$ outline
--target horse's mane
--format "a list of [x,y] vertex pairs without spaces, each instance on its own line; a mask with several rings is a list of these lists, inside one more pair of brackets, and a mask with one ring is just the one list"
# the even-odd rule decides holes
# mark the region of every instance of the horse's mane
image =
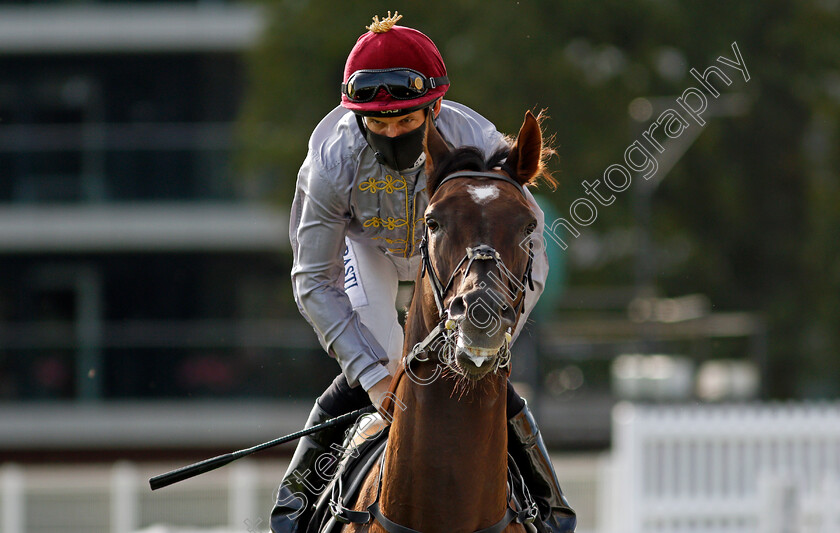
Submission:
[[[481,150],[475,147],[469,146],[457,148],[444,155],[440,160],[436,160],[430,181],[437,184],[441,178],[458,171],[468,170],[481,172],[500,167],[515,179],[512,170],[505,167],[504,163],[511,151],[516,139],[506,135],[504,139],[507,145],[495,151],[489,158],[485,159]],[[544,139],[537,173],[523,185],[530,186],[538,186],[540,181],[547,183],[552,190],[556,189],[558,183],[547,167],[547,160],[557,153],[552,147],[554,136]],[[548,116],[541,111],[536,118],[539,124]]]

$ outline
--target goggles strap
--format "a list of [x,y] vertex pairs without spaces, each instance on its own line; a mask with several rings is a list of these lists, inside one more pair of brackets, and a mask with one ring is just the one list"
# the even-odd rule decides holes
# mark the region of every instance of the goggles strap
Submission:
[[433,89],[440,85],[445,85],[450,83],[448,76],[443,76],[439,77],[426,78],[429,84],[429,89]]

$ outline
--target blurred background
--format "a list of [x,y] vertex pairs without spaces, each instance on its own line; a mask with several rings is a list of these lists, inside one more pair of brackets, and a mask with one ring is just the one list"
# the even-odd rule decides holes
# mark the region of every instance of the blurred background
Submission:
[[[371,17],[398,9],[405,24],[427,33],[441,50],[453,84],[446,98],[467,104],[513,135],[527,109],[548,112],[543,126],[558,154],[550,163],[560,187],[538,191],[548,221],[563,220],[547,243],[552,269],[546,292],[514,355],[514,380],[534,408],[583,532],[683,531],[677,511],[747,497],[746,516],[732,510],[723,524],[695,514],[686,527],[693,531],[840,531],[840,519],[813,502],[840,500],[840,191],[840,1],[828,0],[745,2],[640,1],[451,1],[180,1],[0,1],[0,529],[4,533],[171,531],[262,531],[291,446],[151,494],[144,480],[174,467],[299,430],[314,400],[339,371],[296,310],[289,280],[288,210],[310,132],[336,104],[345,58]],[[656,176],[646,181],[637,171],[621,193],[603,188],[604,172],[648,133],[661,143]],[[706,93],[701,127],[676,101],[691,86]],[[668,108],[687,118],[683,130],[672,136],[651,128]],[[663,434],[648,438],[641,428],[676,428],[677,451]],[[716,98],[698,79],[714,64],[733,82],[709,74]],[[759,505],[785,513],[777,520],[761,523]],[[586,189],[597,179],[610,202],[599,201]],[[735,42],[750,78],[718,57],[736,61]],[[654,498],[682,493],[692,498],[662,503]],[[800,460],[816,473],[794,477]],[[579,207],[588,198],[598,213]],[[671,515],[643,514],[664,507]]]

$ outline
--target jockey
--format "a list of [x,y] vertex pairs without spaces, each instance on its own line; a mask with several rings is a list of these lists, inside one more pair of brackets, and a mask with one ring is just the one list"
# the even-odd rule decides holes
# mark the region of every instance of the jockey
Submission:
[[[341,89],[341,103],[318,124],[310,139],[306,158],[300,170],[291,212],[290,235],[294,257],[292,272],[293,290],[300,311],[315,330],[324,349],[339,362],[342,372],[317,400],[307,422],[307,428],[373,403],[379,406],[403,351],[403,335],[395,305],[399,281],[413,281],[422,262],[418,247],[423,234],[424,211],[428,204],[423,147],[425,119],[430,113],[438,130],[451,146],[476,146],[488,156],[505,145],[505,139],[490,122],[464,105],[442,100],[450,84],[442,57],[431,39],[417,30],[395,25],[400,16],[389,17],[381,21],[376,16],[368,32],[359,37],[346,62]],[[509,447],[550,531],[574,531],[575,515],[564,498],[536,423],[525,402],[508,383]],[[316,460],[342,439],[345,428],[331,428],[301,439],[280,487],[270,524],[273,532],[304,532],[326,478],[317,470]],[[544,286],[548,268],[545,252],[536,255],[532,271],[536,291],[529,292],[514,337],[519,333]],[[539,223],[534,235],[541,239],[544,217],[529,191],[528,196]]]

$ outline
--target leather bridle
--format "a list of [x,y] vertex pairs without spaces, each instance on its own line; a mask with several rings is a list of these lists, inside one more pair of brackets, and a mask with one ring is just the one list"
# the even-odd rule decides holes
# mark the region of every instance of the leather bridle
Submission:
[[[429,231],[426,225],[420,247],[422,261],[421,278],[428,274],[438,312],[438,323],[422,341],[416,344],[403,360],[403,367],[407,368],[414,360],[423,361],[428,360],[419,356],[435,344],[442,346],[453,345],[455,341],[454,331],[457,325],[453,320],[449,319],[448,313],[444,306],[444,300],[461,268],[466,263],[463,273],[465,277],[475,260],[488,260],[494,262],[502,275],[500,282],[506,280],[510,286],[515,277],[504,263],[499,252],[489,245],[483,244],[469,248],[453,270],[444,285],[432,264],[428,249]],[[517,284],[513,308],[518,309],[520,313],[524,311],[526,283],[529,290],[534,291],[532,275],[533,258],[533,243],[529,241],[528,260],[524,274]],[[442,184],[453,179],[476,177],[504,181],[514,186],[527,199],[524,187],[507,175],[494,172],[470,171],[458,171],[447,176],[439,183],[435,190],[439,190]],[[511,332],[507,331],[504,352],[496,362],[497,368],[507,366],[510,359],[509,344],[512,339]],[[445,363],[449,366],[453,362],[448,359]]]
[[[479,260],[489,260],[495,262],[502,275],[502,279],[512,280],[514,276],[504,263],[499,252],[489,245],[483,244],[466,249],[466,253],[455,267],[450,275],[446,284],[442,284],[432,264],[428,250],[428,227],[426,226],[420,245],[422,261],[421,279],[428,272],[440,321],[445,319],[446,313],[443,303],[446,293],[450,290],[461,267],[466,262],[463,275],[467,275],[474,261]],[[444,183],[453,179],[468,177],[480,177],[504,181],[513,185],[525,196],[524,187],[507,175],[493,172],[465,171],[459,171],[445,177],[438,185],[436,191]],[[516,298],[520,300],[514,307],[524,311],[524,288],[526,281],[530,290],[534,290],[532,275],[533,256],[533,244],[529,241],[528,261],[518,289]]]

